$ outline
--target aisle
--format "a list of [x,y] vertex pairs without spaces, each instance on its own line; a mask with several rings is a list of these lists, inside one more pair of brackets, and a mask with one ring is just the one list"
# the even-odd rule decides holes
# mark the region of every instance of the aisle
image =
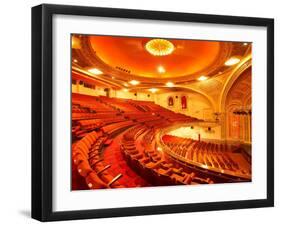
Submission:
[[151,185],[141,177],[127,165],[126,161],[124,158],[120,149],[120,145],[121,141],[123,135],[126,131],[115,137],[110,145],[106,147],[103,154],[104,162],[111,165],[111,166],[108,170],[112,175],[116,175],[120,173],[122,173],[123,176],[118,180],[121,184],[127,187],[146,187]]

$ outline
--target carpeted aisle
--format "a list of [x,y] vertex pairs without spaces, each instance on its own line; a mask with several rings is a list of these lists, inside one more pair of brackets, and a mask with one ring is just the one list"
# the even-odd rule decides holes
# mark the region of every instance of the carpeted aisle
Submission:
[[123,157],[122,152],[120,149],[120,145],[123,133],[121,133],[115,137],[110,145],[106,147],[103,154],[104,162],[111,165],[110,169],[108,170],[114,175],[116,175],[120,173],[123,175],[118,181],[123,185],[127,187],[143,187],[150,186],[150,184],[141,177],[127,165],[126,161]]

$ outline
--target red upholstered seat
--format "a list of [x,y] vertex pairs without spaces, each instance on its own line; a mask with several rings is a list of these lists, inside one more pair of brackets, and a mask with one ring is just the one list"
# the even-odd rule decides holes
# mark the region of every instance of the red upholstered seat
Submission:
[[74,164],[79,165],[77,164],[81,164],[79,163],[85,160],[85,157],[80,153],[76,154],[73,158]]
[[93,171],[91,167],[88,162],[89,161],[84,161],[83,159],[82,163],[81,161],[77,167],[78,172],[81,176],[85,177],[90,173]]
[[107,184],[105,183],[98,177],[96,173],[92,172],[86,177],[86,182],[90,189],[94,189],[107,188]]

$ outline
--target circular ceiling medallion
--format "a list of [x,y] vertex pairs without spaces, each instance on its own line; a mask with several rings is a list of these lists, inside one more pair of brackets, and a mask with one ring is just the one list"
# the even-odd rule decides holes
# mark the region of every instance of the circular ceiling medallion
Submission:
[[174,50],[175,49],[173,44],[169,41],[164,39],[153,39],[149,41],[148,41],[145,46],[146,50],[152,55],[157,56],[163,56],[170,55]]

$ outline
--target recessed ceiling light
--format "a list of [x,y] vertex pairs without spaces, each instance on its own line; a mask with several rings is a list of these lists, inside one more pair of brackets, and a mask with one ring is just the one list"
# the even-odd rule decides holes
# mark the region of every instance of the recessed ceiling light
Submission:
[[164,67],[160,65],[159,67],[158,65],[157,71],[160,73],[165,73],[166,71]]
[[91,68],[93,69],[89,69],[88,71],[93,74],[96,75],[100,75],[104,73],[100,70],[96,68]]
[[236,57],[232,57],[226,61],[225,64],[227,66],[231,66],[236,64],[240,62],[240,59]]
[[168,87],[173,87],[174,85],[174,83],[172,82],[167,82],[166,85]]
[[132,80],[128,82],[133,85],[138,85],[140,82],[136,80]]
[[149,91],[153,93],[155,93],[159,90],[156,88],[150,88]]
[[245,43],[242,44],[245,46],[247,46],[249,44],[245,42]]
[[76,63],[79,61],[76,59],[74,59],[73,62]]
[[208,79],[209,78],[204,75],[202,75],[197,79],[200,81],[204,81]]
[[113,77],[112,75],[112,79],[115,79],[114,75]]

